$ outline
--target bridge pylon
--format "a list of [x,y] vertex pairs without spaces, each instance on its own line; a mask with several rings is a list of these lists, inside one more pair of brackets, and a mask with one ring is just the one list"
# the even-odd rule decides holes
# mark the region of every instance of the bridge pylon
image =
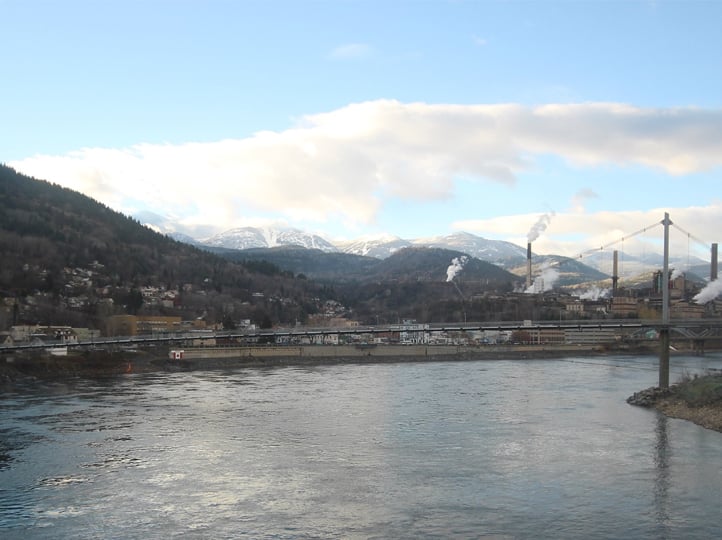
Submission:
[[669,315],[669,227],[672,223],[667,212],[665,212],[663,221],[661,222],[664,227],[664,241],[663,262],[662,285],[662,327],[659,333],[660,347],[659,370],[659,387],[665,389],[669,388],[669,372],[670,368],[669,361],[670,342]]

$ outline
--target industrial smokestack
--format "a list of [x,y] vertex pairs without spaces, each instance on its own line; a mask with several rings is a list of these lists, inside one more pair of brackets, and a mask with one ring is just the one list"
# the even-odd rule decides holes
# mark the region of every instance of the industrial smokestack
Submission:
[[612,283],[612,287],[613,295],[617,290],[619,276],[618,273],[618,251],[614,249],[613,254],[613,270]]
[[711,266],[710,281],[715,281],[718,277],[718,244],[713,242],[711,249]]
[[528,242],[527,247],[527,265],[526,284],[526,288],[529,289],[532,283],[532,253],[531,242]]

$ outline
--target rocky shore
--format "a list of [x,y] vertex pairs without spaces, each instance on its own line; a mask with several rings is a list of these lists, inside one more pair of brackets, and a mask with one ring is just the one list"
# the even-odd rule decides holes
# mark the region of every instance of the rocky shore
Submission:
[[627,402],[633,405],[655,409],[669,417],[684,419],[711,430],[722,432],[722,374],[715,373],[700,377],[691,377],[671,386],[667,389],[652,387],[636,393],[628,398]]

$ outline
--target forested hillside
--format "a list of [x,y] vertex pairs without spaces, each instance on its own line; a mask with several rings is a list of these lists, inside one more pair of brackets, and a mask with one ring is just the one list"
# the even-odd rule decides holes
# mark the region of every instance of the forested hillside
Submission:
[[266,261],[286,270],[296,273],[302,273],[310,278],[339,285],[363,282],[403,282],[412,281],[445,282],[448,278],[447,270],[454,260],[463,258],[464,262],[455,280],[462,282],[473,282],[486,284],[481,290],[512,290],[513,283],[521,282],[522,278],[495,265],[449,249],[421,247],[406,247],[383,259],[344,253],[326,253],[316,249],[308,249],[292,246],[269,248],[256,248],[241,250],[233,250],[223,249],[216,252],[226,258],[248,264],[253,261]]
[[204,317],[211,323],[249,318],[258,323],[292,322],[318,310],[328,290],[269,265],[262,268],[251,269],[162,235],[80,193],[40,180],[27,177],[4,165],[0,165],[0,306],[0,328],[16,323],[65,324],[99,326],[101,317],[118,313],[148,313],[178,315],[188,318]]

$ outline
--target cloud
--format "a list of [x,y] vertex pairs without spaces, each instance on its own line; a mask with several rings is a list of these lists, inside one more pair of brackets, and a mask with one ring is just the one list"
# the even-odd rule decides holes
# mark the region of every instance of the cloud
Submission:
[[597,193],[590,188],[583,188],[574,194],[571,201],[572,211],[579,213],[584,212],[585,202],[589,199],[598,197]]
[[330,53],[330,57],[336,59],[344,59],[363,58],[369,56],[372,51],[371,45],[360,43],[351,43],[338,46]]
[[[722,165],[722,110],[690,108],[646,109],[617,104],[599,103],[529,107],[513,104],[489,105],[446,105],[379,100],[353,104],[326,113],[304,116],[295,126],[283,131],[263,131],[246,138],[176,145],[142,144],[120,149],[86,148],[64,155],[39,155],[9,164],[19,171],[81,191],[121,211],[144,204],[183,216],[187,223],[231,226],[247,217],[270,214],[271,219],[322,223],[332,220],[349,224],[372,224],[384,201],[390,197],[411,201],[441,201],[452,197],[456,177],[514,187],[519,175],[534,165],[535,155],[557,155],[571,163],[586,166],[605,164],[639,164],[675,175],[698,172]],[[501,224],[519,227],[509,218],[477,222],[476,226],[497,230]],[[609,222],[609,235],[623,225],[626,231],[637,219],[620,224],[616,215]],[[564,227],[571,214],[555,218],[555,234]],[[527,220],[519,234],[522,239],[535,217],[521,216]],[[597,239],[602,243],[612,236],[599,235]],[[597,221],[605,223],[605,215],[596,214]],[[578,197],[590,197],[592,192],[581,192]]]
[[644,109],[622,104],[606,103],[547,105],[535,108],[523,116],[524,129],[520,131],[519,140],[532,153],[550,153],[562,156],[571,162],[581,165],[597,165],[602,163],[637,164],[663,170],[669,174],[680,175],[710,169],[720,164],[719,158],[714,155],[722,146],[722,110],[707,110],[693,107],[660,109]]
[[480,37],[477,35],[472,35],[472,40],[474,44],[481,47],[487,45],[488,41],[484,38]]

